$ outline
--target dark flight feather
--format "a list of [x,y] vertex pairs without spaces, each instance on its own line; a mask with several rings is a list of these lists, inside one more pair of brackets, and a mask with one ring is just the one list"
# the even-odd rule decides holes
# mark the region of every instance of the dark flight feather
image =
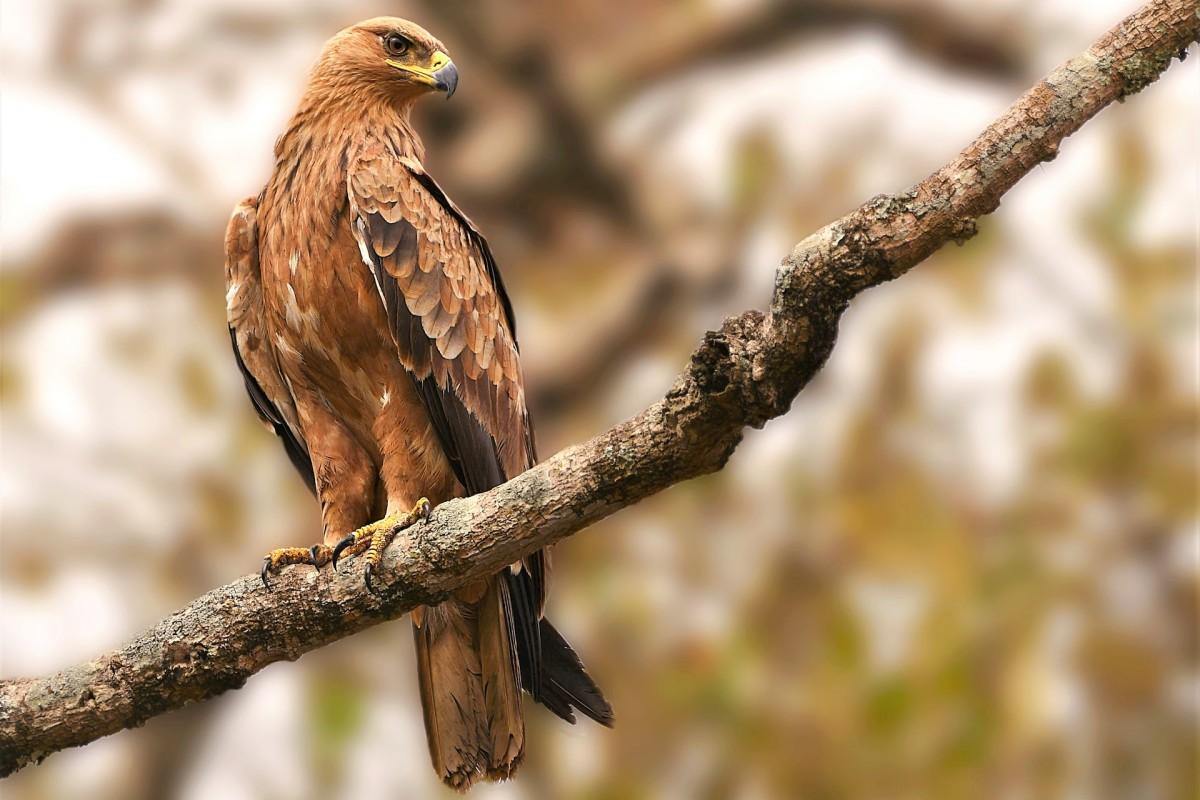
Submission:
[[615,721],[612,709],[599,688],[587,672],[578,656],[575,652],[549,621],[543,618],[540,625],[542,658],[542,703],[567,721],[574,723],[573,707],[598,723],[611,728]]
[[243,377],[247,392],[257,413],[274,431],[281,441],[289,459],[310,491],[316,496],[316,490],[313,466],[306,447],[298,440],[245,364],[238,347],[236,331],[231,327],[229,332],[236,363]]

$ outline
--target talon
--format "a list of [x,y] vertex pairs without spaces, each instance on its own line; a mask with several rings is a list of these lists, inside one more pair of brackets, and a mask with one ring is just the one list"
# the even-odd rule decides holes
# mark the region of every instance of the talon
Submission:
[[364,570],[364,581],[368,592],[374,595],[376,594],[371,581],[373,566],[372,564],[368,563]]
[[319,569],[322,564],[326,562],[328,549],[322,543],[310,548],[296,547],[288,547],[272,550],[265,556],[260,573],[261,578],[265,587],[271,588],[269,575],[280,572],[283,568],[291,565],[310,564]]
[[332,552],[331,560],[333,568],[336,571],[339,556],[343,551],[354,543],[356,534],[352,532],[337,543]]
[[427,522],[431,514],[431,506],[430,501],[423,496],[417,503],[415,511],[418,517]]

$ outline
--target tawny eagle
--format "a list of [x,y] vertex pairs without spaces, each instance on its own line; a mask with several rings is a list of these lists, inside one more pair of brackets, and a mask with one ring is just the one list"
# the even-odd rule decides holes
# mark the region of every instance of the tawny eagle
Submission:
[[[335,564],[338,555],[364,553],[366,583],[397,526],[414,523],[438,502],[487,490],[534,465],[536,459],[510,302],[491,252],[481,233],[423,168],[424,147],[409,118],[414,103],[427,93],[453,94],[459,77],[442,44],[418,25],[395,18],[376,18],[342,30],[325,45],[294,116],[276,143],[274,171],[262,192],[236,206],[226,236],[227,310],[234,352],[256,411],[281,440],[287,455],[320,502],[325,540],[312,547],[274,550],[264,561],[263,578],[292,563]],[[434,767],[445,782],[462,790],[479,778],[507,778],[522,760],[525,742],[520,689],[571,723],[576,709],[604,725],[612,724],[611,709],[572,649],[543,615],[548,563],[541,551],[486,580],[464,587],[442,604],[412,613],[425,726]]]

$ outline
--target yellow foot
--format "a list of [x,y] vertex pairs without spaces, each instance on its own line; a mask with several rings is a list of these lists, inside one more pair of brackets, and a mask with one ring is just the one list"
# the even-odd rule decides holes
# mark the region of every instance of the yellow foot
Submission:
[[283,567],[294,564],[310,564],[319,569],[323,565],[331,562],[333,550],[324,544],[317,544],[310,548],[294,547],[282,548],[271,551],[263,560],[261,575],[264,586],[269,589],[270,585],[268,576],[279,572]]
[[364,574],[364,580],[368,591],[374,592],[371,581],[372,572],[378,566],[383,551],[399,531],[409,527],[419,521],[428,519],[431,507],[427,498],[421,498],[410,512],[402,514],[395,514],[369,524],[349,534],[334,547],[331,554],[331,560],[335,569],[340,556],[344,554],[351,556],[366,552]]

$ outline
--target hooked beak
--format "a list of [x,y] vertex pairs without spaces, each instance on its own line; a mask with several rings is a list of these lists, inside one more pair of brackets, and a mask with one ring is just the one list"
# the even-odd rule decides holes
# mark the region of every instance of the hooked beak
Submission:
[[457,88],[459,77],[458,72],[453,62],[447,61],[447,63],[439,69],[432,73],[432,77],[435,79],[434,88],[440,91],[444,91],[448,100],[453,95]]
[[388,58],[387,63],[392,66],[413,76],[417,81],[438,91],[444,91],[448,99],[454,94],[458,83],[458,72],[455,66],[446,53],[439,51],[432,56],[428,67],[423,67],[405,64]]

